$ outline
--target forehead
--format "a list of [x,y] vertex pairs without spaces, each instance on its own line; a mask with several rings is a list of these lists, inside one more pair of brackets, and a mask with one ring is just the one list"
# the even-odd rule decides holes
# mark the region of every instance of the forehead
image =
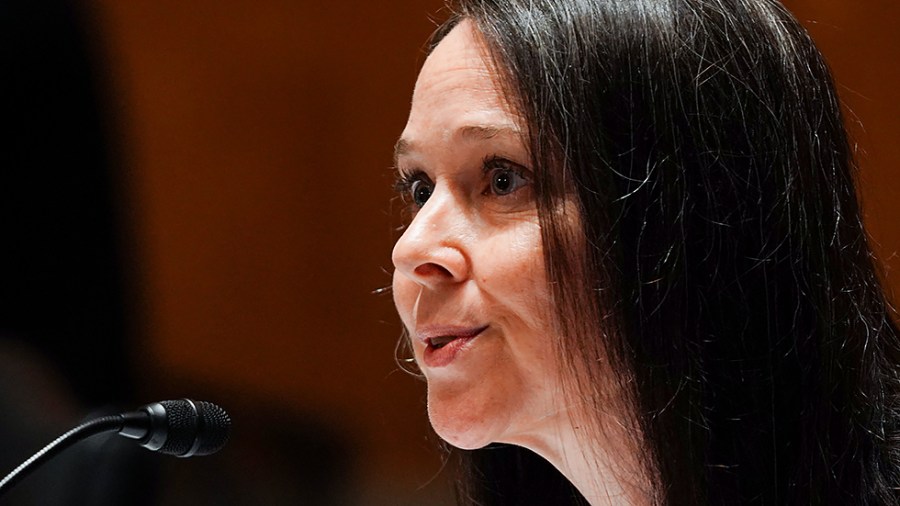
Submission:
[[471,21],[463,21],[448,33],[427,58],[416,82],[409,119],[401,141],[405,146],[428,133],[450,135],[482,127],[519,130],[520,121],[509,106],[497,78],[498,74]]
[[418,77],[414,93],[414,100],[430,88],[443,82],[461,83],[480,87],[484,92],[493,92],[495,71],[482,41],[472,22],[468,20],[463,20],[447,34],[428,56]]

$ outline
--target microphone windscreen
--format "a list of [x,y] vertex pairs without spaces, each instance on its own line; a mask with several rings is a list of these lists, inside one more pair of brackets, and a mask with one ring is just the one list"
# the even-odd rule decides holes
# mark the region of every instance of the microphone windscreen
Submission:
[[224,409],[213,403],[200,400],[197,404],[206,428],[201,437],[199,437],[200,443],[196,455],[209,455],[217,452],[223,448],[227,442],[229,437],[232,422],[230,417]]
[[231,418],[224,409],[217,405],[206,401],[194,401],[185,399],[158,402],[165,410],[167,433],[165,442],[158,451],[162,453],[183,457],[206,455],[212,454],[218,451],[227,443],[231,425]]

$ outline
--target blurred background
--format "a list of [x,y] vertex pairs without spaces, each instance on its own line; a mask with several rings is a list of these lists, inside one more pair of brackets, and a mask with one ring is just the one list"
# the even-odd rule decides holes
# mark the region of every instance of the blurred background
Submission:
[[[424,383],[400,370],[394,359],[400,328],[390,296],[376,291],[390,284],[390,253],[398,224],[391,209],[391,149],[403,126],[424,43],[442,14],[440,0],[325,2],[306,0],[0,0],[0,118],[7,132],[0,139],[0,335],[0,476],[86,416],[120,411],[157,400],[192,396],[226,406],[235,420],[232,443],[221,453],[201,460],[164,458],[116,440],[97,438],[52,462],[10,493],[11,504],[440,505],[452,503],[439,445],[424,416]],[[785,0],[810,31],[833,67],[859,153],[863,197],[869,230],[893,292],[899,291],[900,185],[894,180],[900,160],[899,41],[894,25],[900,14],[895,0]]]

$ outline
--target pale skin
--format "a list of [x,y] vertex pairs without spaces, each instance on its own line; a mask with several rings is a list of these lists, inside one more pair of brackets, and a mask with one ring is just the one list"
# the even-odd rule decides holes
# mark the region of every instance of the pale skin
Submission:
[[435,431],[450,444],[465,449],[480,448],[494,442],[514,444],[531,449],[557,467],[593,505],[647,503],[627,477],[637,458],[611,429],[608,444],[584,450],[577,430],[578,404],[565,400],[551,338],[553,330],[550,292],[544,270],[540,223],[532,189],[529,156],[521,118],[510,108],[496,81],[496,74],[472,25],[466,20],[452,30],[429,55],[417,80],[408,122],[397,145],[396,161],[415,215],[393,250],[393,290],[396,308],[409,333],[417,362],[428,383],[428,414]]

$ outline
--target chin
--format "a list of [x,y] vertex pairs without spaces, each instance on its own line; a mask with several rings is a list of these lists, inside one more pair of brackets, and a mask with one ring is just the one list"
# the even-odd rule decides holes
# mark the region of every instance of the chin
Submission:
[[428,416],[433,429],[442,440],[457,448],[465,450],[473,450],[482,448],[498,440],[502,435],[503,420],[498,417],[498,411],[490,409],[482,404],[472,403],[457,403],[434,399],[430,392],[428,404]]
[[485,436],[482,430],[470,424],[462,423],[457,420],[446,420],[445,418],[429,414],[432,427],[440,438],[451,446],[464,450],[476,450],[487,446],[492,442],[491,438]]

